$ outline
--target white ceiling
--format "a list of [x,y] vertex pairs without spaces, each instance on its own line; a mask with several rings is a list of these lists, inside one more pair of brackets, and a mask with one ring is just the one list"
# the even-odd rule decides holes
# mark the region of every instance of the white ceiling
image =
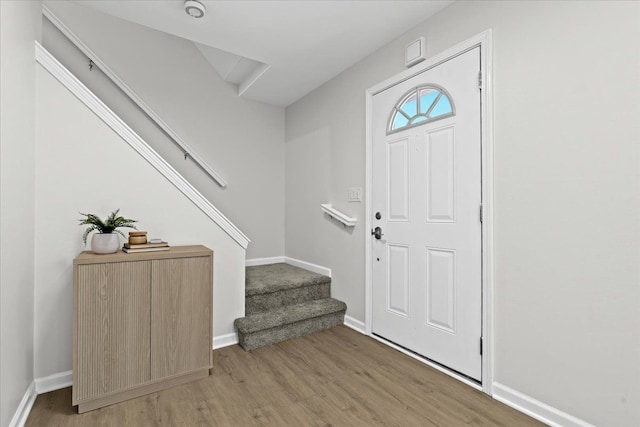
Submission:
[[75,2],[102,12],[152,28],[192,40],[217,72],[228,82],[238,85],[240,96],[279,106],[287,106],[453,2],[453,0],[441,1],[328,0],[250,1],[218,1],[204,0],[207,10],[205,17],[196,20],[184,12],[182,0],[76,0]]

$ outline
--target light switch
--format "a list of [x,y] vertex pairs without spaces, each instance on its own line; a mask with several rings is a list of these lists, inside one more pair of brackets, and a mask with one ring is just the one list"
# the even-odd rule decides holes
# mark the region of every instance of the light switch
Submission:
[[362,200],[362,188],[360,187],[350,187],[349,189],[348,187],[347,201],[350,202],[361,202]]

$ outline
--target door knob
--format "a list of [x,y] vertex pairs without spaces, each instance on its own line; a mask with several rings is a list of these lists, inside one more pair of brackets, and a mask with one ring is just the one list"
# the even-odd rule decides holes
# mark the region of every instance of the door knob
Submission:
[[372,235],[378,240],[380,240],[383,235],[381,227],[378,226],[371,230],[371,235]]

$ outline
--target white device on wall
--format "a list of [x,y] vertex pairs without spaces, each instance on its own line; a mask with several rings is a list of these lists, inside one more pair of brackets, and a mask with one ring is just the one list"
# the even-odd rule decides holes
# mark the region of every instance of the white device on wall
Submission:
[[426,59],[426,42],[425,37],[421,37],[413,41],[408,44],[405,49],[405,63],[406,67],[410,67],[419,63]]

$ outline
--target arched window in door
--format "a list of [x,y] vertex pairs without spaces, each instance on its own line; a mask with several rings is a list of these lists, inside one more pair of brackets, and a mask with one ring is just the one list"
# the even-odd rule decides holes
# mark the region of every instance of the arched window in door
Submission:
[[389,134],[409,128],[421,125],[455,115],[455,107],[452,98],[444,88],[434,84],[428,84],[412,89],[399,99],[392,111],[387,129],[387,134]]

